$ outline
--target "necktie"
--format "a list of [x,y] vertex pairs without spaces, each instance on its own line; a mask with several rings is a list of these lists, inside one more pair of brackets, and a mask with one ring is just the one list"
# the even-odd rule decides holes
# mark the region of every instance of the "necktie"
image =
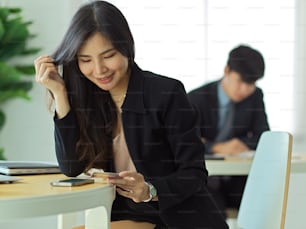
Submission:
[[234,116],[234,104],[233,102],[229,102],[227,106],[227,109],[225,118],[224,123],[220,129],[220,130],[216,138],[215,142],[222,142],[228,139],[231,135],[232,128]]

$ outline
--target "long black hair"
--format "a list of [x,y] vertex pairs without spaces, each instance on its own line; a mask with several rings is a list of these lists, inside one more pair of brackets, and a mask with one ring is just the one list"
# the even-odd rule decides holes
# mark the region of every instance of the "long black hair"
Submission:
[[80,156],[80,160],[85,160],[88,169],[92,167],[101,168],[105,169],[105,167],[112,156],[112,141],[114,128],[117,124],[117,109],[108,91],[105,91],[99,88],[85,77],[83,75],[78,67],[77,54],[80,48],[85,41],[94,34],[98,32],[112,43],[113,47],[129,60],[129,68],[130,70],[134,62],[135,51],[134,50],[134,40],[124,15],[113,5],[104,1],[94,1],[83,6],[76,12],[66,33],[63,40],[53,55],[56,65],[63,65],[63,77],[66,85],[71,106],[76,114],[80,131],[80,137],[76,146],[76,151]]

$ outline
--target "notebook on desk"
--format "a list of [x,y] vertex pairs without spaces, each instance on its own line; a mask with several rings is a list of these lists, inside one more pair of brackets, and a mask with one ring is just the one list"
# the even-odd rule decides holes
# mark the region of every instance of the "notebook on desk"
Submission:
[[205,159],[208,160],[222,160],[241,159],[251,159],[253,158],[256,151],[255,150],[252,150],[248,151],[235,154],[205,154]]
[[58,165],[50,163],[44,162],[39,162],[19,161],[0,161],[0,172],[1,174],[10,175],[20,175],[41,174],[49,174],[60,173],[60,170]]
[[224,160],[225,158],[225,156],[224,155],[212,154],[205,154],[205,160]]

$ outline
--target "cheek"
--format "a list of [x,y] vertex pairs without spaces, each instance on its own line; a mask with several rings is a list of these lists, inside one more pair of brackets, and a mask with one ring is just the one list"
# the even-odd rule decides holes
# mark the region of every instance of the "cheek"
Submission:
[[125,73],[128,71],[128,62],[125,62],[121,64],[121,70],[124,74]]
[[229,88],[230,88],[231,93],[235,93],[234,94],[238,92],[239,92],[239,84],[235,83],[237,82],[232,82]]
[[126,72],[128,68],[128,59],[122,56],[120,57],[122,58],[115,59],[117,60],[113,62],[108,65],[110,68],[119,70],[121,72]]
[[87,76],[87,75],[91,74],[92,70],[92,66],[91,68],[90,64],[86,63],[87,64],[81,63],[77,64],[79,65],[79,68],[83,75]]

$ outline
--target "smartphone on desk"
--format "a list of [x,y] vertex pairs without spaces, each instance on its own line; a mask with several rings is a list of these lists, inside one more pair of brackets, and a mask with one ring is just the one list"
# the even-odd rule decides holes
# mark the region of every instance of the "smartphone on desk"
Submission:
[[73,178],[68,178],[70,179],[65,179],[56,181],[52,181],[50,184],[53,186],[68,187],[79,186],[87,184],[91,184],[94,183],[94,179],[89,179]]

